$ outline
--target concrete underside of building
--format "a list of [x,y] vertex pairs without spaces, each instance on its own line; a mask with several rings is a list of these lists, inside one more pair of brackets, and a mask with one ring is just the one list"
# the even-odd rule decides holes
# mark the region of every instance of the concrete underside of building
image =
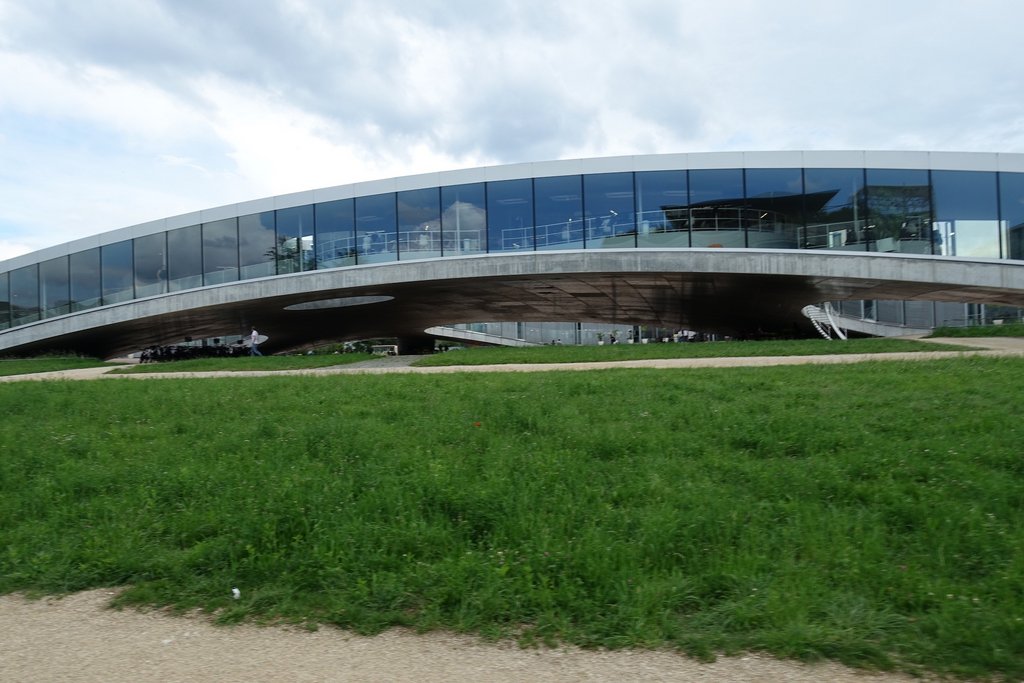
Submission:
[[155,345],[244,334],[253,325],[269,338],[263,348],[268,352],[287,351],[317,343],[387,336],[415,340],[432,326],[485,321],[580,321],[618,325],[642,324],[741,335],[769,334],[806,336],[815,333],[800,310],[808,304],[846,300],[956,301],[1024,307],[1024,267],[1001,260],[841,252],[741,249],[607,249],[476,255],[320,270],[236,282],[155,296],[51,318],[6,331],[0,338],[0,352],[27,354],[47,350],[70,350],[100,357],[114,357]]

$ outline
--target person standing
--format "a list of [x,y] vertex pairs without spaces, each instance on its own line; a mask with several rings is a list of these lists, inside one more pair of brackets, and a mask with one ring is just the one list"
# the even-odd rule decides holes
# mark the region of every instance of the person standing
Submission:
[[262,356],[263,354],[259,351],[258,347],[259,341],[259,333],[254,326],[251,331],[250,337],[251,341],[250,348],[250,356]]

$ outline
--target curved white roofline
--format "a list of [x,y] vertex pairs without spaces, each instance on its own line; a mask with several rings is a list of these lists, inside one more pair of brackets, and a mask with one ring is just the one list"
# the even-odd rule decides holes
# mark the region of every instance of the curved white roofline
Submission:
[[262,198],[210,208],[112,230],[28,253],[0,262],[0,270],[10,270],[89,249],[165,231],[217,220],[328,201],[393,192],[472,183],[528,178],[615,172],[749,168],[860,168],[1024,172],[1024,153],[1009,153],[848,150],[844,151],[787,151],[709,152],[620,156],[533,162],[471,168],[367,181]]

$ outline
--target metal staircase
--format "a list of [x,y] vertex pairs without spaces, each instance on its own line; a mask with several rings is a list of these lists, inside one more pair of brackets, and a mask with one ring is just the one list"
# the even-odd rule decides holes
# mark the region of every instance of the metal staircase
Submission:
[[819,306],[817,305],[811,305],[805,306],[802,310],[803,315],[810,319],[816,330],[826,339],[832,339],[836,338],[842,340],[847,339],[846,331],[837,324],[832,314],[832,308],[830,302],[825,302]]

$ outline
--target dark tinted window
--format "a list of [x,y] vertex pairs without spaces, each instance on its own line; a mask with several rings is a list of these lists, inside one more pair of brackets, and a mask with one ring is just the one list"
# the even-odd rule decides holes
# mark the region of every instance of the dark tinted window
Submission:
[[231,218],[202,224],[203,285],[209,285],[238,280],[238,245],[237,222],[235,218]]
[[167,236],[169,284],[169,291],[178,291],[202,286],[202,246],[201,229],[199,225],[168,231]]
[[14,325],[29,323],[39,319],[39,288],[38,265],[32,265],[10,271],[10,289],[12,312],[12,321]]
[[743,187],[743,174],[741,169],[709,169],[689,171],[690,200],[688,217],[691,225],[691,244],[695,247],[745,247],[743,219],[746,210]]
[[445,255],[455,254],[479,253],[487,250],[487,216],[484,183],[477,183],[445,187],[441,189],[442,227]]
[[867,169],[867,187],[868,225],[866,229],[869,241],[868,248],[872,251],[908,253],[932,253],[932,235],[930,191],[927,171],[915,170]]
[[40,290],[41,298],[40,307],[44,318],[70,313],[70,290],[68,257],[64,256],[40,263]]
[[533,206],[532,182],[528,179],[487,182],[488,249],[492,252],[530,250],[534,249]]
[[746,245],[751,248],[795,248],[797,244],[797,234],[803,227],[803,211],[804,199],[802,169],[746,169],[745,174],[746,203],[741,215],[742,226],[747,230]]
[[328,268],[355,264],[355,242],[354,199],[346,199],[315,204],[315,220],[317,268]]
[[634,247],[636,232],[633,179],[633,173],[604,173],[583,176],[583,188],[585,203],[584,212],[586,224],[585,240],[587,248],[619,248]]
[[166,233],[162,232],[156,234],[135,238],[134,244],[135,293],[138,298],[167,293],[167,262]]
[[1006,252],[1007,256],[1012,259],[1024,259],[1024,173],[1000,173],[1000,182],[1001,222],[1005,232]]
[[133,256],[132,240],[128,240],[103,246],[100,251],[101,267],[102,303],[105,305],[127,301],[134,297]]
[[440,245],[441,225],[439,191],[436,187],[417,190],[397,192],[397,215],[400,257],[404,259],[441,256]]
[[272,211],[238,217],[239,265],[240,279],[249,279],[276,275],[275,257],[276,253],[275,238],[275,215]]
[[567,249],[583,247],[584,229],[581,180],[581,176],[561,176],[534,179],[534,197],[537,249]]
[[638,247],[689,247],[688,181],[686,171],[652,171],[636,173],[638,232]]
[[307,271],[315,268],[315,259],[313,247],[314,221],[313,205],[306,205],[276,211],[278,273]]
[[1000,258],[1000,239],[996,173],[990,172],[949,171],[933,171],[931,176],[934,220],[932,235],[935,253],[959,256]]
[[70,269],[71,311],[78,311],[100,306],[101,296],[100,251],[97,247],[86,251],[71,254],[69,258]]
[[804,204],[806,227],[799,242],[801,248],[849,250],[867,250],[866,225],[867,211],[864,192],[864,173],[862,169],[819,169],[809,168],[804,171],[805,199]]
[[356,244],[359,263],[387,262],[397,260],[397,239],[395,193],[356,198]]
[[0,276],[0,329],[6,329],[10,327],[11,323],[11,310],[9,284],[9,273],[2,273]]

